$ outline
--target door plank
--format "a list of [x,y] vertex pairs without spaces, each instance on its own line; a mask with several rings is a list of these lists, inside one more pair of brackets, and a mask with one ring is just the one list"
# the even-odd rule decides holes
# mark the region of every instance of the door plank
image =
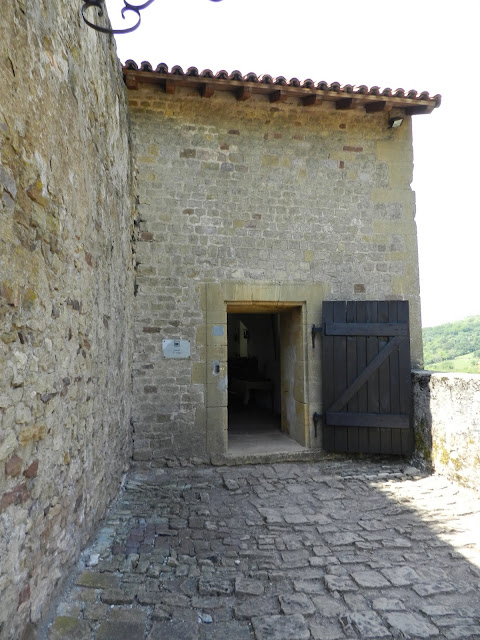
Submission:
[[[357,347],[357,376],[367,367],[366,337],[360,336],[356,337]],[[357,394],[358,402],[358,411],[365,414],[368,410],[368,405],[367,384],[364,384],[359,390]],[[368,452],[369,446],[369,431],[368,427],[359,427],[359,452],[364,453]],[[361,323],[366,321],[366,302],[361,301],[357,303],[357,322]]]
[[[375,413],[379,413],[379,379],[378,370],[373,371],[368,381],[368,412]],[[378,429],[369,429],[369,444],[368,449],[370,453],[378,453],[380,445],[380,433]],[[373,358],[377,356],[379,349],[378,338],[375,336],[369,336],[367,339],[367,360],[370,362]],[[378,322],[378,315],[377,302],[367,302],[367,314],[366,321],[374,323]]]
[[[334,336],[334,384],[335,396],[338,396],[347,387],[347,365],[346,360],[347,352],[345,336]],[[334,430],[335,451],[340,452],[348,452],[348,429],[345,427],[340,427]],[[345,322],[346,318],[346,302],[334,302],[334,322]]]
[[[390,392],[391,410],[392,414],[400,414],[400,408],[399,377],[399,351],[394,351],[390,357]],[[392,430],[391,441],[392,452],[402,452],[401,435],[398,430]],[[398,322],[398,301],[389,301],[389,322]]]
[[[390,375],[390,368],[389,357],[379,367],[379,410],[380,414],[391,414],[390,393],[390,385],[389,381]],[[381,429],[379,434],[380,438],[380,453],[387,453],[391,452],[392,445],[391,436],[391,430],[385,429]],[[388,324],[388,301],[378,302],[378,321]],[[388,343],[388,338],[383,336],[379,338],[379,348],[384,349]]]
[[[410,340],[408,340],[399,352],[399,379],[400,401],[400,413],[411,416],[411,371],[410,348]],[[413,452],[413,429],[411,429],[401,434],[402,448],[401,454],[407,455]],[[408,322],[409,314],[409,307],[408,302],[399,302],[398,317],[400,322]]]
[[[346,339],[347,343],[347,385],[350,386],[354,381],[357,376],[357,357],[356,342],[358,338],[352,335],[347,335]],[[358,425],[353,425],[347,430],[348,442],[348,452],[357,452],[359,448],[359,430]],[[347,302],[346,317],[348,323],[356,323],[356,316],[357,306],[355,302]],[[358,395],[356,392],[347,404],[347,409],[348,413],[358,413]]]
[[[333,403],[335,398],[334,394],[333,375],[334,349],[334,336],[324,336],[322,342],[322,374],[324,395],[323,400],[323,404],[324,410]],[[327,451],[335,451],[335,436],[334,429],[325,424],[323,431],[323,448]],[[323,302],[323,318],[325,322],[333,321],[333,302]]]

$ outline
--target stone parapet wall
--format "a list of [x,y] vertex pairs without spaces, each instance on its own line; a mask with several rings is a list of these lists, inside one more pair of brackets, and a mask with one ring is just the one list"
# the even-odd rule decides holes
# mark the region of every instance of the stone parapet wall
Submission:
[[425,371],[413,371],[414,416],[416,443],[416,453],[434,468],[436,472],[443,474],[461,483],[478,491],[480,487],[480,375],[470,374],[437,373]]
[[80,3],[58,0],[42,3],[20,0],[3,4],[0,31],[0,639],[19,639],[39,621],[65,567],[72,563],[118,489],[131,449],[130,405],[131,335],[131,301],[133,297],[133,266],[131,240],[133,231],[133,188],[127,110],[121,72],[110,38],[86,28],[79,15]]

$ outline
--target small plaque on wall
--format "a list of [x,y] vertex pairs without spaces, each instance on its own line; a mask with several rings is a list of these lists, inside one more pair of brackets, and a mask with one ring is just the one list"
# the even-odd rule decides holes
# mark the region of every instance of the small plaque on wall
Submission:
[[190,357],[190,340],[170,339],[162,339],[162,345],[163,357],[167,358],[186,359]]

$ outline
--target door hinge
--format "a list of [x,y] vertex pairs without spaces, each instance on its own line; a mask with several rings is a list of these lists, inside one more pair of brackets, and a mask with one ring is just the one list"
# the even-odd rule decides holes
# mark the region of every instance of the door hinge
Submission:
[[314,433],[315,439],[317,436],[317,432],[318,422],[323,419],[323,415],[316,412],[313,415]]
[[316,333],[320,333],[322,334],[324,333],[324,329],[323,325],[318,327],[314,324],[313,323],[311,331],[312,341],[312,347],[314,350],[315,346],[315,337]]

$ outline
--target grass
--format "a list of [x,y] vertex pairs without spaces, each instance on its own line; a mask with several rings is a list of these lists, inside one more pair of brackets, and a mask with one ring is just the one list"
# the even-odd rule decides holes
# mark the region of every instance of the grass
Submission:
[[425,364],[425,369],[433,371],[464,373],[480,373],[478,362],[479,358],[474,356],[472,352],[468,354],[465,354],[452,359],[434,363],[429,363]]

